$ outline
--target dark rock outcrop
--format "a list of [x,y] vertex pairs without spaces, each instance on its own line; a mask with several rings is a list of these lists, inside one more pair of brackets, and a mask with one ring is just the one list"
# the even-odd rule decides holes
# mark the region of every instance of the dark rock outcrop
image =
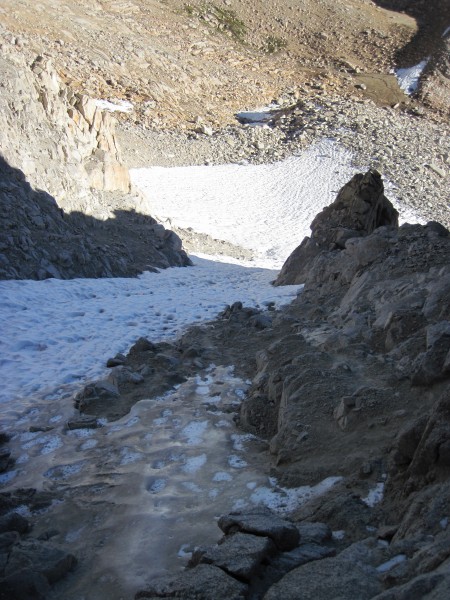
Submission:
[[365,174],[356,174],[340,191],[335,201],[316,216],[311,225],[311,237],[306,237],[288,258],[276,280],[274,285],[283,285],[303,283],[313,265],[315,258],[321,253],[345,249],[347,240],[368,235],[378,227],[385,226],[398,227],[398,214],[390,202],[384,195],[384,187],[379,173],[372,169]]
[[151,217],[126,210],[117,210],[114,218],[100,220],[78,212],[65,213],[48,193],[32,189],[21,170],[12,168],[0,155],[0,279],[32,279],[89,277],[93,278],[102,277],[135,276],[143,271],[174,266],[186,266],[192,264],[182,248],[180,239],[173,232],[166,230]]

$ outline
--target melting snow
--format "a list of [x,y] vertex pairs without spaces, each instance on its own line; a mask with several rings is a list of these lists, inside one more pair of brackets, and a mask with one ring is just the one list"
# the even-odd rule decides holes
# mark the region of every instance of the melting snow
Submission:
[[399,83],[399,87],[408,95],[414,93],[418,88],[421,75],[427,64],[429,59],[425,59],[418,64],[408,68],[398,69],[396,71],[396,75]]
[[378,482],[374,488],[369,491],[368,495],[364,498],[361,499],[366,505],[370,507],[374,507],[378,503],[382,501],[384,492],[384,488],[385,484],[382,482]]

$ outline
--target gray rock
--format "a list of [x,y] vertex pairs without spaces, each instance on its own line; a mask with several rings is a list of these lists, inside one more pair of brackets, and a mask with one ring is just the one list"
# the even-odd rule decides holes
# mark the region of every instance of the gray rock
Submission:
[[82,412],[87,412],[92,405],[102,403],[108,403],[109,400],[117,398],[120,395],[117,386],[109,381],[104,380],[102,381],[94,382],[89,384],[80,392],[75,396],[75,407]]
[[403,585],[394,587],[375,596],[372,600],[423,600],[427,599],[432,600],[448,600],[450,593],[450,577],[448,573],[443,572],[417,576]]
[[297,546],[300,539],[300,535],[297,528],[291,523],[279,517],[266,509],[256,509],[246,513],[233,513],[220,517],[218,524],[225,534],[229,534],[238,531],[271,538],[279,550],[291,550]]
[[216,600],[240,600],[245,597],[247,588],[246,585],[229,576],[217,567],[210,565],[202,564],[192,569],[188,569],[178,576],[174,577],[166,576],[157,579],[145,590],[139,591],[135,596],[136,599],[145,598],[181,598],[184,600]]
[[413,385],[429,385],[444,379],[449,375],[447,367],[447,357],[450,351],[450,321],[441,321],[432,325],[427,328],[426,346],[426,351],[418,356],[412,368],[412,381]]
[[315,258],[322,252],[333,250],[341,250],[345,248],[347,240],[368,235],[377,228],[383,226],[398,227],[398,213],[390,202],[384,195],[384,187],[379,173],[372,168],[365,174],[357,174],[341,189],[335,201],[324,209],[315,218],[311,224],[311,237],[306,237],[301,244],[288,258],[276,280],[274,285],[285,285],[304,282]]
[[327,558],[298,567],[287,574],[277,583],[270,588],[264,597],[264,600],[303,600],[328,600],[332,598],[336,600],[368,600],[381,591],[381,585],[378,579],[376,570],[369,566],[337,558]]
[[327,541],[331,540],[332,536],[332,532],[330,528],[326,523],[314,522],[305,522],[307,521],[297,524],[297,528],[299,532],[300,536],[300,541],[302,545],[306,543],[311,543],[320,544]]
[[257,574],[262,562],[276,551],[274,543],[268,538],[242,533],[239,532],[231,536],[227,536],[222,543],[204,550],[200,549],[195,551],[190,562],[190,566],[195,566],[202,563],[215,565],[239,580],[243,580],[248,582]]
[[5,576],[10,576],[25,568],[29,569],[42,575],[52,584],[58,581],[74,568],[77,562],[74,556],[48,544],[34,540],[23,541],[13,547],[10,553],[7,565],[5,569]]
[[6,577],[0,579],[1,597],[7,600],[45,600],[50,589],[50,586],[46,577],[40,573],[28,568],[24,568]]
[[24,517],[18,513],[13,512],[6,515],[0,517],[0,533],[12,531],[15,531],[19,533],[24,533],[28,532],[31,528],[29,521]]

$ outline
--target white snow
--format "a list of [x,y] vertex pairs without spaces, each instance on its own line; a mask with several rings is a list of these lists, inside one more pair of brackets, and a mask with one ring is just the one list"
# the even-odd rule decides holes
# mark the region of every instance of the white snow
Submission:
[[342,480],[342,477],[329,477],[314,486],[303,486],[296,488],[284,488],[277,486],[276,479],[272,478],[269,481],[271,487],[262,486],[255,489],[250,498],[253,503],[257,505],[263,505],[281,514],[292,512],[301,504],[313,498],[324,494],[335,485]]
[[112,102],[102,99],[96,99],[95,102],[96,106],[103,110],[110,112],[123,112],[128,113],[133,111],[133,105],[131,102],[123,100],[116,100]]
[[[18,410],[34,405],[36,396],[56,399],[78,384],[104,376],[106,359],[120,352],[125,352],[142,335],[154,341],[175,337],[189,324],[212,319],[227,305],[239,300],[246,305],[262,306],[269,301],[274,301],[279,305],[290,302],[300,290],[298,286],[274,287],[269,284],[277,276],[275,271],[214,262],[194,257],[195,267],[166,269],[158,273],[146,273],[137,278],[24,281],[0,281],[0,296],[2,300],[0,311],[0,376],[2,383],[0,394],[0,411],[12,411],[10,417],[16,422]],[[207,391],[207,382],[199,382]]]
[[383,482],[378,482],[375,487],[371,489],[366,497],[362,498],[362,500],[368,507],[373,507],[377,504],[382,501],[384,493],[384,489],[385,485]]
[[351,154],[331,141],[323,140],[298,155],[277,163],[258,165],[241,165],[235,164],[170,168],[158,167],[131,169],[131,178],[134,185],[142,191],[146,199],[142,210],[151,214],[163,223],[185,228],[191,227],[195,230],[255,251],[257,255],[255,262],[257,266],[279,269],[289,255],[310,232],[310,223],[319,211],[334,200],[338,191],[357,171],[351,164]]
[[392,569],[392,568],[405,561],[407,557],[406,556],[405,554],[399,554],[384,563],[379,565],[376,569],[378,573],[384,573]]
[[[168,269],[134,278],[27,281],[0,281],[0,379],[0,416],[16,423],[23,411],[38,410],[36,400],[58,401],[88,381],[106,375],[105,360],[119,352],[126,352],[141,335],[155,341],[174,338],[188,325],[213,319],[228,304],[241,300],[245,305],[265,308],[273,300],[278,306],[291,302],[301,287],[271,287],[276,271],[309,231],[309,226],[316,213],[332,201],[340,188],[355,172],[350,153],[329,140],[323,140],[296,156],[275,164],[245,166],[233,164],[209,167],[199,166],[166,169],[160,167],[132,170],[132,180],[147,195],[142,210],[177,225],[193,229],[253,250],[256,257],[252,263],[194,256],[195,267]],[[209,396],[209,382],[199,381],[199,392]],[[67,415],[53,415],[62,419]]]
[[422,61],[418,64],[408,68],[397,69],[395,73],[399,83],[399,87],[408,95],[414,93],[417,89],[419,85],[420,77],[427,64],[429,59],[427,58]]
[[272,115],[272,111],[280,108],[279,104],[273,103],[267,106],[258,108],[253,110],[245,111],[241,111],[236,114],[236,119],[242,123],[246,123],[256,125],[263,125],[270,119]]

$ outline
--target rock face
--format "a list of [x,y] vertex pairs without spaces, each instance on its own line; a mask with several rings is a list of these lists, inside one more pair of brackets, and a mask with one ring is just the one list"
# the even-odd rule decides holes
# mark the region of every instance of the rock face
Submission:
[[[297,598],[300,589],[305,597],[374,598],[447,598],[450,589],[448,508],[450,504],[449,397],[450,233],[439,223],[396,226],[396,215],[383,198],[375,211],[344,211],[342,199],[355,184],[358,190],[353,208],[358,206],[364,189],[380,189],[377,175],[371,172],[345,186],[336,202],[313,221],[311,240],[318,240],[313,255],[299,251],[304,261],[291,275],[301,272],[306,287],[283,316],[273,318],[274,329],[285,332],[256,356],[257,372],[249,395],[241,407],[240,424],[249,431],[267,437],[277,466],[277,477],[287,485],[297,486],[338,473],[347,473],[347,484],[297,508],[293,519],[325,521],[333,530],[344,531],[347,542],[356,542],[336,556],[296,567],[269,588],[264,598]],[[362,539],[376,531],[381,543],[375,537]]]
[[66,211],[79,210],[88,213],[94,202],[90,190],[130,192],[129,172],[122,162],[115,135],[115,121],[111,114],[101,110],[93,100],[81,94],[74,94],[61,80],[50,61],[39,56],[29,65],[21,53],[4,44],[0,57],[0,76],[2,83],[2,96],[0,100],[0,145],[3,158],[13,167],[21,169],[32,186],[44,190],[54,197],[60,207]]
[[192,264],[181,246],[181,241],[175,233],[166,230],[151,217],[139,214],[131,210],[116,210],[114,216],[105,220],[87,216],[81,212],[66,213],[57,204],[54,198],[45,192],[33,189],[26,180],[22,171],[13,168],[0,157],[0,202],[2,209],[0,217],[0,279],[32,279],[88,277],[134,276],[143,271],[172,266],[186,266]]
[[323,252],[345,249],[346,240],[365,236],[373,232],[376,228],[383,226],[398,227],[398,214],[390,202],[384,195],[384,187],[379,173],[373,169],[364,174],[357,174],[340,191],[335,201],[316,216],[311,225],[311,237],[306,237],[288,258],[276,280],[274,285],[283,285],[303,283],[317,256]]
[[0,208],[0,279],[18,278],[39,279],[50,278],[133,276],[145,270],[191,264],[181,247],[181,241],[175,233],[167,231],[150,216],[137,214],[134,208],[141,200],[130,192],[129,170],[122,164],[114,130],[114,119],[98,107],[93,99],[72,92],[60,79],[50,63],[38,56],[30,66],[23,56],[11,47],[3,46],[0,52],[0,79],[2,83],[0,102]]

